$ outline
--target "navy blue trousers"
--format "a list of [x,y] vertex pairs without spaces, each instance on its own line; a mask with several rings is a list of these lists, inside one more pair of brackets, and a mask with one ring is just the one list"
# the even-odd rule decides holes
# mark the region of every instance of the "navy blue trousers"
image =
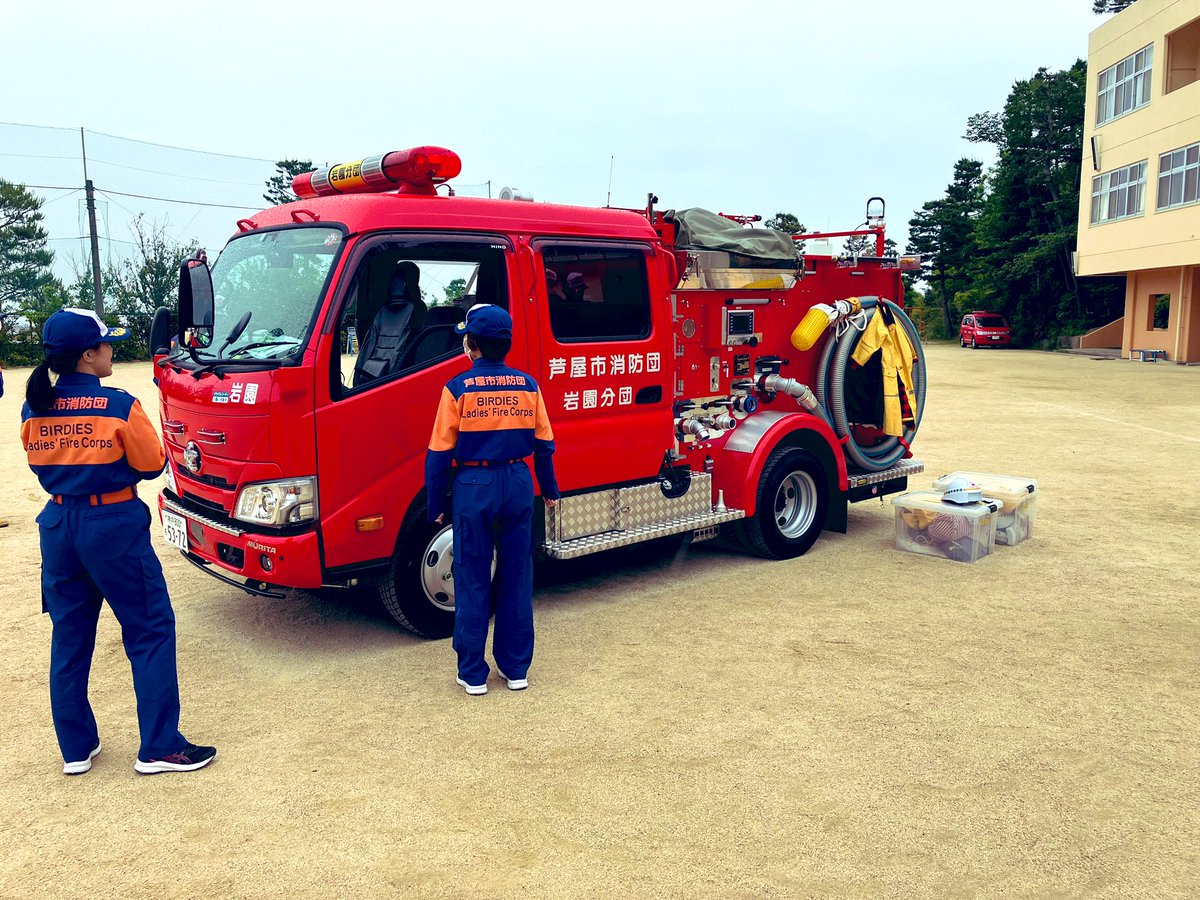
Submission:
[[43,604],[53,623],[50,678],[52,717],[64,761],[86,760],[98,741],[97,724],[88,699],[88,683],[101,605],[106,599],[121,626],[124,648],[131,664],[140,729],[139,759],[161,758],[180,751],[187,743],[177,728],[180,710],[176,663],[175,621],[160,563],[151,546],[149,531],[151,515],[146,505],[137,499],[95,508],[65,497],[62,505],[50,501],[36,519],[40,527]]
[[[527,465],[522,462],[494,467],[464,467],[456,477],[453,492],[453,528],[455,607],[454,647],[458,656],[458,676],[469,685],[485,684],[490,670],[484,658],[493,593],[495,601],[494,659],[503,673],[511,679],[525,678],[533,656],[534,636],[532,597],[532,543],[531,524],[533,501],[532,479]],[[494,550],[497,563],[494,590],[490,573]]]

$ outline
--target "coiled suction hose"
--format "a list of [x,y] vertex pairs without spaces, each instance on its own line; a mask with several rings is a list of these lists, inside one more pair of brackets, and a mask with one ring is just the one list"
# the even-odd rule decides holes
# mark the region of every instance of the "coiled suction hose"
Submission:
[[842,441],[846,456],[864,471],[880,471],[893,467],[903,458],[921,423],[926,392],[924,351],[915,327],[904,311],[891,301],[875,297],[860,297],[861,307],[867,315],[867,324],[878,312],[877,307],[882,302],[891,311],[898,325],[903,328],[915,350],[917,358],[912,375],[916,398],[909,398],[915,421],[900,439],[892,435],[874,446],[862,447],[855,440],[845,411],[845,374],[848,363],[861,334],[857,329],[850,329],[845,335],[831,338],[826,342],[817,371],[816,398],[826,418]]

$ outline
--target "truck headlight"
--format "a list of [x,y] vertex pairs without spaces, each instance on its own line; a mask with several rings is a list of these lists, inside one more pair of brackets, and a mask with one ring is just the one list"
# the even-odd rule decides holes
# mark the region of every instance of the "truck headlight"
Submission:
[[317,481],[315,477],[247,484],[240,491],[234,509],[234,518],[254,524],[279,527],[313,521],[317,518]]
[[164,475],[166,485],[169,490],[179,497],[179,492],[171,463],[168,459],[165,466]]

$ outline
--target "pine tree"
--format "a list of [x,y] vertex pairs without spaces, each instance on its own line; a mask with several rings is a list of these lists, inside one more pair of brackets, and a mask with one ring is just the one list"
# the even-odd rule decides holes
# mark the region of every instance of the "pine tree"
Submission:
[[291,190],[292,181],[294,176],[315,170],[311,160],[286,159],[276,162],[276,174],[266,181],[267,191],[263,196],[270,205],[279,205],[297,200],[297,198]]

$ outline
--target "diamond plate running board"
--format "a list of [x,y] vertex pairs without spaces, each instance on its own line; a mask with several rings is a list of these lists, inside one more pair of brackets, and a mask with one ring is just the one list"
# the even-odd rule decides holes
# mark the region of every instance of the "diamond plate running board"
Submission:
[[[586,555],[685,532],[712,528],[722,523],[746,517],[744,510],[728,509],[723,511],[684,516],[672,521],[641,526],[619,531],[610,531],[563,541],[548,541],[543,544],[543,549],[547,556],[556,559],[572,559]],[[704,534],[701,538],[706,539],[714,535]]]
[[900,477],[905,477],[923,472],[925,467],[923,461],[915,459],[908,459],[889,469],[880,471],[860,473],[852,473],[848,475],[848,487],[852,489],[866,485],[882,483]]

